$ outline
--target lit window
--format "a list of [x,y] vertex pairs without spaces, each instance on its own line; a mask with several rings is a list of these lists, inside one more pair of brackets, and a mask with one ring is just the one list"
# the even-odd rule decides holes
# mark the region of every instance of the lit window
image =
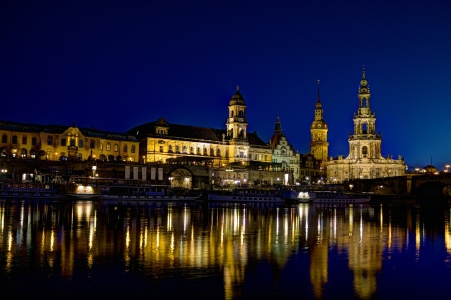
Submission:
[[114,152],[118,152],[118,148],[119,150],[118,144],[114,144]]
[[109,143],[107,143],[106,148],[107,151],[111,151],[111,144]]

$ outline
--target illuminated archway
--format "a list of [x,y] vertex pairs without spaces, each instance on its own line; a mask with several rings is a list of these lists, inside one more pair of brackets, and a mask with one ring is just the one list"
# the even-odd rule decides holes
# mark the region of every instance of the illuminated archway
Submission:
[[170,182],[172,188],[181,188],[192,189],[192,174],[187,170],[183,168],[179,168],[174,170],[169,174],[169,178]]

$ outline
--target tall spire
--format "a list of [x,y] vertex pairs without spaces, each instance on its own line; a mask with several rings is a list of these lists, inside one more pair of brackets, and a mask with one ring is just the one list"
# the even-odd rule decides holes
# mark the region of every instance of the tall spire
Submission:
[[317,80],[318,84],[318,90],[317,103],[321,103],[320,96],[320,80],[319,79]]
[[362,80],[366,79],[365,76],[365,67],[363,64],[362,69]]
[[274,130],[274,133],[283,133],[283,131],[281,127],[280,119],[281,118],[277,117]]

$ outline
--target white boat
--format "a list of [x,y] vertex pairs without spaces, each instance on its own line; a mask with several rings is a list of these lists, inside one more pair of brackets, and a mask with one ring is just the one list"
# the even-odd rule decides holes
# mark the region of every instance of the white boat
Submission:
[[103,199],[120,199],[133,201],[134,200],[139,201],[143,200],[156,201],[192,201],[196,200],[201,197],[201,193],[189,193],[181,192],[177,193],[168,185],[113,185],[104,190],[101,197]]
[[219,192],[215,193],[215,192],[208,193],[208,201],[215,202],[240,202],[263,203],[282,203],[286,201],[281,198],[280,194],[276,191],[255,190],[249,189],[237,189],[230,193],[225,192],[223,193]]
[[282,191],[281,196],[286,202],[297,203],[306,203],[311,201],[311,199],[308,191],[307,191],[287,190],[286,191]]
[[95,180],[88,177],[72,177],[69,181],[67,188],[67,193],[64,195],[70,198],[83,199],[92,199],[97,198],[101,196],[100,189],[98,185]]
[[313,203],[365,203],[370,201],[371,194],[367,193],[348,192],[340,190],[317,190],[308,192],[308,196]]
[[50,198],[54,199],[61,198],[65,190],[65,186],[60,184],[52,183],[44,183],[34,182],[30,183],[20,182],[2,182],[0,185],[0,198]]

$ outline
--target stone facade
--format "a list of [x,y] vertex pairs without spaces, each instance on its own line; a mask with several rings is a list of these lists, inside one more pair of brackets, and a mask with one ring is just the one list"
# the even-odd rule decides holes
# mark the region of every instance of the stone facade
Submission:
[[353,118],[354,126],[354,133],[349,135],[349,143],[350,151],[348,157],[339,156],[335,158],[331,157],[325,164],[327,172],[327,181],[339,183],[351,179],[368,179],[397,176],[401,176],[405,174],[405,164],[403,159],[400,155],[396,160],[392,156],[382,157],[381,150],[382,137],[380,133],[376,133],[376,114],[371,110],[370,103],[370,89],[366,77],[364,67],[362,70],[362,78],[359,86],[358,95],[359,107]]
[[124,161],[137,162],[139,158],[139,142],[134,136],[124,133],[109,132],[73,126],[53,125],[40,125],[23,123],[0,121],[0,156],[26,159],[65,160],[79,160],[96,159],[112,161]]
[[272,149],[272,159],[273,163],[281,164],[281,170],[287,173],[289,178],[287,183],[293,184],[299,180],[300,176],[300,155],[288,141],[281,127],[280,119],[281,118],[277,117],[274,130],[274,133],[270,141],[270,145]]
[[255,162],[271,164],[271,147],[259,138],[256,132],[252,133],[247,133],[246,103],[238,87],[229,102],[226,129],[217,129],[168,123],[164,118],[138,126],[128,131],[137,137],[140,142],[140,153],[144,163],[179,163],[207,165],[211,167],[222,168],[232,165],[236,167],[246,167]]

